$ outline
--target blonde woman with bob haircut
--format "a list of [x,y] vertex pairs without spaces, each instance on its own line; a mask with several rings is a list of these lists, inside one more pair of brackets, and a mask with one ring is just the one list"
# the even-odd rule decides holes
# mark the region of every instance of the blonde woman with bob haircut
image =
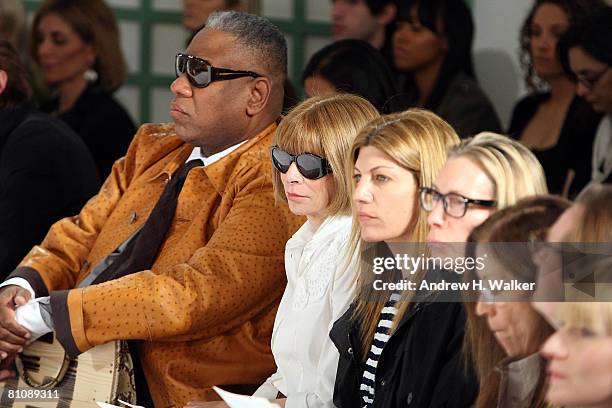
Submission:
[[[352,236],[353,246],[363,254],[358,270],[359,280],[356,298],[347,312],[335,323],[330,335],[340,354],[333,401],[337,408],[414,406],[419,407],[467,407],[477,392],[461,359],[464,317],[461,303],[423,302],[412,301],[409,290],[402,294],[377,289],[369,253],[381,250],[388,256],[394,256],[390,251],[400,243],[419,243],[425,240],[427,232],[426,213],[419,208],[418,201],[419,187],[432,184],[446,159],[446,153],[449,147],[459,142],[457,134],[446,122],[431,112],[418,109],[411,109],[405,112],[384,116],[371,122],[354,140],[346,170],[354,175],[352,186],[354,220]],[[396,277],[399,271],[388,271]]]
[[338,353],[328,337],[333,322],[344,313],[353,297],[356,284],[355,261],[350,252],[349,239],[351,228],[349,181],[344,165],[354,138],[364,125],[379,116],[377,110],[366,100],[354,95],[342,94],[336,96],[311,98],[299,105],[282,120],[277,130],[271,150],[273,169],[273,184],[278,199],[287,203],[292,213],[305,216],[307,221],[285,245],[285,265],[288,282],[277,313],[272,336],[272,351],[278,368],[254,394],[274,401],[279,393],[287,398],[276,401],[286,407],[332,407],[332,396],[338,360]]

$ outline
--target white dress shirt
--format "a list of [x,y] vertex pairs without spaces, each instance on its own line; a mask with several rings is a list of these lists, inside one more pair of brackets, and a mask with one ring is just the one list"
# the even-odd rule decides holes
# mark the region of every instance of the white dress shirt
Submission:
[[[0,284],[0,288],[10,285],[14,285],[22,287],[30,292],[32,299],[26,304],[16,308],[16,319],[19,324],[30,332],[31,336],[29,342],[33,341],[39,337],[49,332],[53,331],[53,328],[48,326],[45,322],[40,311],[39,302],[48,297],[39,298],[35,298],[34,290],[27,280],[18,277],[9,279]],[[247,141],[243,141],[208,157],[203,155],[199,147],[194,147],[186,162],[193,159],[201,159],[206,167],[228,155]]]
[[347,309],[353,298],[356,286],[356,256],[349,258],[348,254],[351,225],[351,216],[333,216],[327,218],[315,233],[308,220],[285,245],[285,265],[288,282],[276,316],[272,337],[272,350],[278,369],[253,395],[275,400],[279,391],[287,397],[286,407],[333,407],[333,392],[339,356],[337,349],[329,338],[329,333],[334,323]]

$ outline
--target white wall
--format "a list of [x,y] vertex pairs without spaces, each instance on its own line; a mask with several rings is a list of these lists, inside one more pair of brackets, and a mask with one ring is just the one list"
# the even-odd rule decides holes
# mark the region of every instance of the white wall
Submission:
[[519,31],[523,21],[534,0],[473,0],[473,10],[476,29],[474,45],[474,54],[477,76],[482,86],[493,101],[505,129],[508,124],[514,103],[526,92],[518,60],[519,42]]

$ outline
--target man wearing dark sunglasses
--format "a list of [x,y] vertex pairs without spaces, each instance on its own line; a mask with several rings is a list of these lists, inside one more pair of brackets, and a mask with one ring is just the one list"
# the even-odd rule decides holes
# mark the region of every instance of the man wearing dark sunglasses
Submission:
[[[139,406],[184,406],[188,401],[217,399],[211,385],[244,393],[254,390],[276,369],[270,348],[271,332],[277,306],[285,286],[284,244],[304,220],[291,214],[285,205],[276,204],[271,182],[270,145],[281,110],[286,69],[286,42],[279,30],[266,20],[243,12],[213,13],[185,50],[175,57],[176,80],[170,85],[175,97],[170,106],[174,124],[146,124],[139,129],[124,159],[118,160],[100,192],[74,217],[63,219],[52,227],[43,243],[33,249],[0,289],[0,380],[10,375],[8,363],[26,342],[53,330],[69,356],[76,356],[100,344],[118,340],[129,340],[134,365]],[[15,320],[14,307],[22,308],[18,315],[27,318]]]

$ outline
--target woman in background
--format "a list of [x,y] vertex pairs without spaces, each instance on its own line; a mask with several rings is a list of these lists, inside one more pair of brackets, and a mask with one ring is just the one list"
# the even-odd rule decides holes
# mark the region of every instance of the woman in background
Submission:
[[37,111],[32,102],[32,92],[26,67],[21,61],[15,48],[7,41],[0,40],[0,258],[0,280],[4,280],[34,246],[42,240],[52,224],[61,218],[74,215],[99,190],[100,182],[95,164],[87,148],[77,135],[64,122]]
[[594,136],[601,116],[594,112],[586,101],[576,95],[576,79],[564,71],[557,50],[557,43],[570,24],[604,5],[602,0],[536,0],[522,26],[520,39],[521,47],[521,60],[525,73],[525,81],[530,94],[520,100],[514,108],[508,133],[533,151],[545,170],[549,192],[573,197],[589,182],[591,175],[591,160]]
[[483,131],[499,132],[501,128],[495,109],[488,98],[480,88],[475,78],[472,57],[472,45],[474,25],[470,9],[463,0],[441,0],[437,1],[419,0],[406,0],[398,3],[398,26],[394,35],[394,46],[393,50],[395,65],[398,70],[407,74],[404,89],[409,94],[412,106],[422,107],[433,111],[448,122],[457,132],[462,139]]
[[403,110],[408,106],[402,100],[396,87],[391,69],[386,62],[380,52],[368,43],[360,40],[348,39],[335,42],[321,49],[311,57],[304,70],[302,80],[305,92],[308,97],[321,94],[344,92],[358,95],[364,98],[374,105],[382,113],[390,113]]
[[135,132],[135,127],[126,110],[111,95],[125,82],[126,68],[120,48],[117,22],[112,11],[103,0],[80,1],[76,0],[45,0],[34,15],[30,43],[30,50],[33,58],[40,67],[44,81],[57,91],[57,97],[41,106],[41,110],[57,116],[66,122],[84,141],[95,160],[101,179],[106,178],[115,160],[124,155]]

